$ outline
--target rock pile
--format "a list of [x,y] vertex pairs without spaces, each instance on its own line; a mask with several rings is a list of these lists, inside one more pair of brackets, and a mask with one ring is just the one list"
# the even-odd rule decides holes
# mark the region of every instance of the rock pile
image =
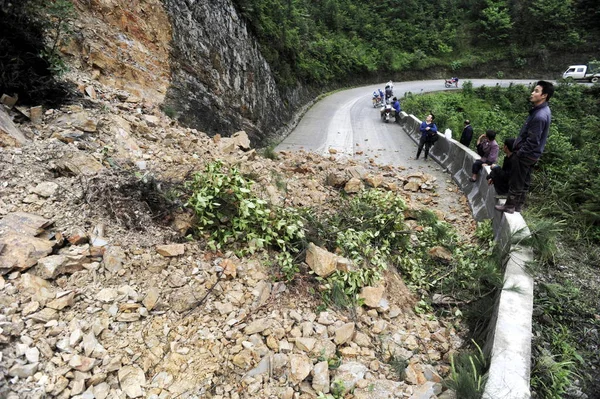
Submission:
[[[396,273],[389,270],[381,286],[364,289],[365,306],[350,312],[334,309],[318,312],[319,304],[304,280],[290,284],[273,281],[273,270],[263,255],[241,259],[232,254],[207,251],[203,243],[183,240],[193,221],[189,213],[177,212],[168,217],[150,208],[142,187],[178,181],[217,158],[257,179],[256,193],[278,206],[309,206],[327,208],[341,192],[354,193],[372,186],[401,193],[414,208],[436,204],[434,177],[391,167],[311,154],[280,153],[277,160],[262,158],[252,148],[244,131],[230,137],[212,137],[173,122],[154,105],[81,76],[74,76],[91,106],[74,105],[45,111],[39,123],[26,122],[5,128],[26,138],[0,150],[0,396],[10,398],[164,398],[187,397],[238,398],[314,398],[321,392],[356,398],[423,398],[448,397],[441,383],[447,374],[449,357],[462,343],[453,325],[412,313],[413,298]],[[321,257],[345,263],[314,246],[305,268],[327,265]],[[118,211],[129,206],[130,213]]]

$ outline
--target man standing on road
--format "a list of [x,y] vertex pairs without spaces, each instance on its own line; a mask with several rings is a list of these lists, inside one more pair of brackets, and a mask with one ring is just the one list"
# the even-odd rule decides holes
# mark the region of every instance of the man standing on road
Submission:
[[464,122],[465,126],[463,130],[461,135],[460,142],[462,144],[468,148],[472,139],[473,133],[473,129],[471,125],[469,120],[465,120]]
[[417,161],[421,153],[425,146],[424,159],[426,160],[428,156],[431,147],[437,138],[437,133],[438,133],[436,124],[433,122],[435,117],[431,112],[426,118],[426,120],[422,122],[420,127],[421,137],[419,141],[416,157]]
[[513,146],[514,153],[511,157],[511,172],[509,180],[509,188],[508,197],[505,204],[494,206],[499,211],[509,213],[520,212],[524,204],[527,191],[530,185],[532,168],[542,155],[546,144],[551,123],[551,111],[548,103],[554,92],[554,87],[552,83],[545,81],[538,81],[530,97],[531,102],[533,106]]

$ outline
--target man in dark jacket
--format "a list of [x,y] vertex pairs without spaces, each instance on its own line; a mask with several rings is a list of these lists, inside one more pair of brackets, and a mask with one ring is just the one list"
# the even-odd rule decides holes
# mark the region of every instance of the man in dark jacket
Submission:
[[461,135],[460,142],[462,144],[468,148],[472,139],[473,133],[473,129],[471,125],[469,120],[465,120],[464,122],[465,126],[463,130]]
[[435,116],[431,113],[429,113],[426,118],[426,120],[421,123],[420,127],[421,137],[419,141],[416,157],[417,161],[424,147],[425,148],[424,157],[425,161],[427,159],[431,146],[434,144],[438,137],[437,134],[438,133],[436,124],[434,122]]
[[532,168],[542,155],[547,141],[551,122],[551,112],[548,103],[554,92],[554,87],[552,83],[545,81],[538,81],[530,97],[533,106],[514,144],[514,153],[511,157],[511,172],[509,180],[509,186],[508,197],[505,204],[494,206],[498,211],[509,213],[520,212],[525,201],[526,194],[530,184]]
[[491,171],[487,178],[488,184],[493,185],[498,195],[505,195],[508,193],[509,185],[508,185],[511,167],[511,159],[513,152],[513,148],[515,140],[514,138],[509,138],[504,140],[503,151],[505,155],[502,167],[494,163],[491,167]]

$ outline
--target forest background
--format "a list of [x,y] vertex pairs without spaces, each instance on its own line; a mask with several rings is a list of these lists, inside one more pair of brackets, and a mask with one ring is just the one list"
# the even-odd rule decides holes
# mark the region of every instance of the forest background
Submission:
[[[470,78],[533,78],[558,79],[569,64],[582,64],[600,58],[600,10],[592,0],[479,1],[469,0],[400,1],[334,0],[233,0],[236,8],[246,21],[274,74],[280,89],[303,85],[329,90],[373,81],[427,79],[458,76],[465,82]],[[532,385],[539,397],[569,397],[568,391],[575,380],[590,398],[599,397],[600,338],[600,306],[597,298],[600,231],[600,142],[600,85],[584,86],[561,81],[551,102],[554,120],[546,153],[537,167],[525,218],[539,239],[538,262],[531,270],[536,278],[534,364]],[[60,73],[67,67],[57,54],[59,38],[69,34],[70,1],[40,2],[30,0],[13,4],[12,18],[0,25],[2,72],[0,86],[53,102],[67,101],[70,91],[60,85]],[[527,115],[529,87],[473,89],[467,82],[461,92],[406,97],[402,101],[405,110],[418,116],[433,110],[438,117],[438,125],[458,133],[463,119],[468,118],[483,129],[491,128],[499,131],[499,140],[515,135]],[[44,18],[18,10],[26,5],[35,5]],[[45,30],[56,34],[45,40],[36,40]],[[3,11],[8,2],[0,1]],[[33,40],[14,40],[26,37]]]

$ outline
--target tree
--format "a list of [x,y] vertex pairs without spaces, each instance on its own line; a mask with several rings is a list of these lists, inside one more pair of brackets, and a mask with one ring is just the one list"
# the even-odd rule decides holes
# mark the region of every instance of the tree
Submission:
[[491,44],[503,44],[508,41],[513,25],[506,2],[503,0],[498,1],[488,0],[486,2],[487,7],[482,10],[481,14],[480,25],[483,31],[483,35]]

